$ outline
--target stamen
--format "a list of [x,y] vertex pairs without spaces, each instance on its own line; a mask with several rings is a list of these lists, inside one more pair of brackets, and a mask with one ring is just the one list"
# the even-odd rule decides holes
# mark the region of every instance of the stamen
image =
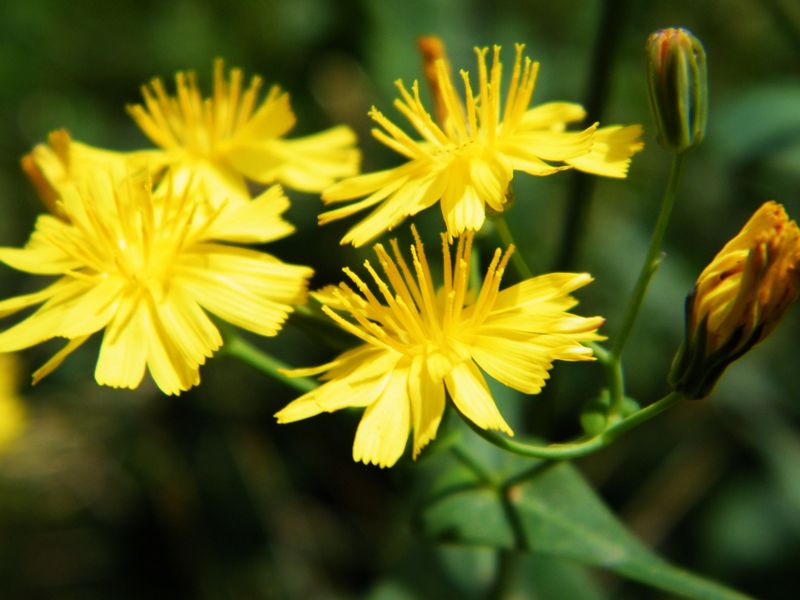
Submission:
[[422,308],[424,308],[425,320],[434,331],[438,333],[440,331],[440,327],[435,299],[436,295],[433,285],[428,264],[424,253],[424,249],[415,227],[412,224],[412,233],[415,239],[415,246],[411,246],[412,259],[422,295],[423,301]]
[[344,318],[338,314],[332,309],[325,305],[320,308],[324,313],[346,331],[367,343],[381,347],[390,348],[390,346]]
[[[489,48],[475,48],[476,55],[479,73],[479,112],[481,127],[491,129],[493,125],[490,118],[490,108],[489,87],[487,79],[486,56]],[[494,139],[494,133],[489,131],[490,139]]]
[[350,278],[367,301],[370,307],[377,311],[382,307],[380,303],[371,291],[368,285],[354,272],[348,267],[343,267],[343,272]]
[[[250,85],[242,97],[242,99],[234,128],[236,131],[245,124],[250,117],[258,97],[259,92],[262,84],[262,79],[258,76],[253,76],[250,81]],[[266,100],[262,103],[262,107],[268,105],[276,100],[281,93],[279,86],[272,86],[269,91]]]
[[453,287],[452,270],[452,264],[449,247],[450,243],[450,239],[446,234],[442,233],[441,235],[443,263],[443,288],[448,294]]
[[400,251],[396,237],[390,240],[390,242],[393,251],[395,262],[399,266],[408,289],[412,295],[417,306],[421,308],[422,302],[421,294],[416,282],[409,269]]
[[436,124],[425,109],[420,100],[418,94],[418,85],[416,81],[412,84],[412,90],[416,96],[412,97],[399,80],[395,83],[404,99],[395,99],[393,103],[395,107],[409,122],[420,135],[426,140],[435,145],[441,145],[450,142],[447,137]]
[[420,151],[418,143],[411,138],[401,129],[395,125],[379,111],[373,106],[368,114],[376,122],[388,132],[400,145],[393,144],[392,148],[397,150],[404,155],[411,157],[418,155]]
[[493,59],[490,76],[489,92],[490,102],[489,106],[490,124],[488,131],[490,141],[494,141],[499,121],[500,101],[501,93],[502,65],[500,61],[500,46],[496,45],[493,48]]
[[416,308],[416,304],[410,292],[406,286],[402,276],[396,265],[380,243],[374,247],[376,254],[384,271],[397,295],[403,298],[406,303],[411,307]]
[[456,136],[459,142],[467,141],[468,137],[464,121],[465,118],[462,106],[451,80],[450,74],[442,60],[436,62],[437,75],[439,82],[443,100],[447,113],[447,117],[444,122],[444,126],[448,129],[453,129],[450,132],[451,136]]
[[469,135],[474,138],[477,134],[478,130],[477,116],[474,98],[468,71],[462,70],[460,72],[464,86],[469,131]]
[[240,111],[239,102],[243,77],[242,69],[232,69],[229,75],[230,79],[224,124],[220,131],[220,139],[226,138],[232,135],[236,129],[238,118],[238,112]]
[[502,254],[501,248],[497,248],[494,252],[490,263],[487,269],[477,298],[474,305],[473,316],[473,321],[477,324],[484,320],[484,314],[490,292],[494,285],[494,278],[496,269],[500,261]]
[[513,113],[513,109],[519,89],[519,83],[521,71],[521,53],[524,45],[516,44],[516,54],[510,82],[507,94],[506,101],[503,113],[504,119],[508,119],[509,115]]

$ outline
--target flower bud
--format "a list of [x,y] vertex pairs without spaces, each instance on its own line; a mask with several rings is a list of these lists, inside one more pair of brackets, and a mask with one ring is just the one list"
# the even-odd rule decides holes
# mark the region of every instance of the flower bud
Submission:
[[783,207],[774,201],[768,201],[759,208],[736,237],[729,241],[700,275],[686,302],[686,333],[684,342],[673,364],[670,382],[676,390],[692,398],[702,398],[709,394],[726,367],[771,333],[790,305],[797,298],[800,285],[800,230],[795,222],[789,220]]
[[439,81],[439,77],[437,73],[437,62],[442,61],[447,72],[449,73],[451,69],[447,56],[444,42],[437,36],[431,35],[417,37],[417,46],[423,60],[423,69],[435,106],[437,119],[439,123],[444,123],[448,113]]
[[704,136],[707,118],[708,93],[705,51],[700,41],[687,30],[682,28],[666,28],[651,34],[646,44],[648,89],[651,107],[657,128],[659,143],[677,152],[682,152],[699,144]]

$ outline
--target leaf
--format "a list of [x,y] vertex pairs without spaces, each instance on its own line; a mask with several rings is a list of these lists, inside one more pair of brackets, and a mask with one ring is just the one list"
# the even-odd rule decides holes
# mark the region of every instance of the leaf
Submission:
[[[462,482],[450,488],[451,493],[441,489],[421,513],[421,526],[425,535],[442,542],[479,545],[507,549],[518,549],[605,568],[626,577],[681,596],[714,600],[741,600],[747,596],[672,565],[648,549],[632,535],[606,506],[575,468],[567,463],[538,463],[539,471],[516,485],[514,476],[506,479],[507,485],[496,487],[483,484],[476,479],[471,487]],[[530,473],[531,461],[525,461],[526,470]]]

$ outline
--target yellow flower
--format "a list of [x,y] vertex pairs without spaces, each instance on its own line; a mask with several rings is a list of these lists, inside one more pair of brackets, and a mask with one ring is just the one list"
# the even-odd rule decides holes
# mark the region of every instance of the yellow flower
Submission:
[[[567,312],[578,302],[568,294],[591,281],[589,274],[555,273],[532,278],[504,290],[498,288],[512,249],[496,251],[479,290],[469,290],[468,277],[472,233],[460,237],[452,261],[448,236],[443,233],[444,283],[437,293],[421,241],[414,230],[415,242],[411,249],[412,268],[403,260],[396,241],[392,241],[394,260],[379,243],[374,248],[388,285],[368,261],[363,264],[378,290],[377,294],[350,269],[343,269],[361,294],[345,284],[317,295],[328,317],[364,342],[325,365],[288,372],[294,376],[322,374],[325,383],[289,404],[275,415],[281,424],[348,407],[366,407],[355,437],[353,459],[383,467],[393,465],[403,453],[409,433],[413,429],[413,457],[435,436],[445,407],[445,388],[459,411],[481,428],[513,433],[496,406],[479,367],[496,380],[523,393],[536,394],[541,390],[554,360],[592,360],[592,352],[581,343],[602,338],[595,332],[603,322],[602,317],[584,318]],[[335,311],[349,313],[349,320]]]
[[119,183],[111,173],[100,171],[87,178],[86,185],[65,184],[60,190],[59,207],[65,218],[40,215],[28,244],[23,248],[0,248],[0,260],[13,268],[31,273],[59,277],[42,290],[0,301],[0,317],[40,304],[34,313],[0,334],[0,352],[12,352],[60,336],[70,342],[34,374],[34,383],[53,370],[92,334],[105,329],[95,373],[98,384],[128,388],[138,387],[147,366],[156,383],[166,394],[175,394],[199,383],[199,367],[223,344],[219,332],[205,311],[261,335],[276,335],[293,304],[303,300],[310,268],[283,263],[269,254],[228,244],[265,242],[285,236],[294,228],[280,217],[290,203],[276,185],[251,201],[233,200],[217,205],[185,189],[179,194],[167,179],[154,197],[147,176],[133,176]]
[[783,207],[774,201],[767,201],[757,210],[736,237],[729,241],[699,276],[694,289],[687,299],[686,339],[673,367],[671,380],[676,389],[691,397],[700,398],[709,394],[727,366],[771,333],[790,305],[797,298],[800,285],[800,230],[794,221],[790,221]]
[[289,140],[281,138],[295,125],[296,118],[290,107],[289,96],[277,86],[272,87],[259,105],[262,78],[254,76],[246,90],[242,90],[243,74],[240,69],[232,69],[226,81],[223,62],[220,58],[214,64],[213,96],[202,98],[193,72],[178,72],[176,76],[176,97],[168,96],[160,79],[153,79],[149,86],[143,86],[144,105],[128,106],[129,112],[144,133],[163,150],[163,162],[172,168],[175,186],[179,189],[189,181],[194,185],[204,185],[212,198],[224,198],[234,195],[249,197],[246,179],[263,184],[277,182],[302,191],[319,192],[339,178],[358,173],[359,151],[354,147],[355,135],[349,127],[340,126],[309,136]]
[[19,368],[15,355],[0,355],[0,454],[22,433],[25,426],[26,418],[25,407],[17,393],[17,385]]
[[381,142],[405,158],[406,162],[394,168],[346,179],[324,190],[322,198],[327,204],[362,199],[320,215],[320,225],[349,216],[364,209],[377,206],[364,220],[348,231],[341,242],[360,246],[404,220],[439,201],[449,236],[457,236],[465,231],[478,231],[483,224],[487,207],[496,212],[504,211],[508,187],[515,171],[541,176],[572,167],[603,175],[624,177],[631,154],[642,148],[636,137],[642,132],[639,126],[609,128],[596,132],[596,124],[582,131],[568,132],[564,130],[566,123],[582,119],[585,113],[579,105],[554,102],[529,109],[539,64],[523,56],[524,45],[517,44],[515,62],[505,100],[501,100],[502,69],[499,46],[494,46],[491,68],[486,68],[488,48],[476,49],[478,72],[477,93],[473,95],[472,81],[466,70],[460,72],[465,92],[466,108],[462,103],[452,82],[447,60],[439,44],[423,43],[423,51],[429,61],[434,59],[435,76],[428,68],[428,80],[432,81],[438,124],[422,105],[416,80],[409,92],[401,81],[396,82],[401,96],[394,104],[422,139],[414,139],[373,107],[369,114],[380,127],[373,130],[373,135]]

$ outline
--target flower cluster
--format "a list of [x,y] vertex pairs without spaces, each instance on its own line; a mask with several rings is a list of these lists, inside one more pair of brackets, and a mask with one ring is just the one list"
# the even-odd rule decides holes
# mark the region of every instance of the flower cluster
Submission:
[[65,346],[33,374],[37,382],[94,334],[103,332],[94,378],[99,384],[127,388],[139,386],[147,370],[161,391],[174,395],[199,383],[199,368],[224,342],[212,316],[261,335],[276,335],[294,306],[305,301],[311,267],[289,264],[250,246],[289,235],[294,229],[282,216],[290,203],[281,186],[320,194],[324,204],[347,203],[319,215],[321,225],[371,207],[374,211],[347,233],[341,242],[362,245],[439,201],[445,226],[441,235],[444,269],[442,286],[437,286],[417,230],[408,263],[393,240],[391,254],[380,244],[374,247],[382,274],[366,261],[367,280],[345,268],[349,282],[312,292],[327,316],[361,343],[323,366],[290,371],[290,375],[321,375],[324,383],[276,413],[282,424],[346,407],[366,408],[354,440],[354,459],[388,467],[401,457],[411,431],[414,458],[436,435],[448,395],[459,412],[478,427],[514,434],[494,402],[484,374],[526,395],[539,393],[555,360],[593,360],[588,342],[600,339],[601,317],[584,318],[569,311],[577,304],[571,293],[593,280],[587,273],[550,273],[501,289],[501,279],[514,247],[495,252],[482,281],[470,269],[473,239],[489,212],[507,211],[510,182],[516,171],[542,177],[570,168],[609,177],[625,178],[632,155],[642,149],[640,125],[567,129],[587,116],[581,105],[560,101],[530,107],[539,66],[518,45],[504,97],[499,47],[476,49],[477,75],[460,72],[464,96],[458,94],[442,43],[435,39],[424,41],[426,74],[434,98],[436,119],[424,107],[418,84],[396,82],[401,96],[394,104],[415,131],[417,140],[373,107],[374,137],[406,159],[399,167],[358,175],[360,156],[353,132],[344,125],[302,138],[285,138],[296,122],[286,93],[274,85],[261,100],[262,79],[254,76],[246,86],[242,71],[214,63],[212,94],[204,98],[193,72],[178,72],[173,96],[159,78],[142,87],[143,103],[127,107],[130,115],[156,147],[128,153],[94,148],[58,130],[23,159],[22,166],[47,207],[24,248],[0,248],[0,261],[15,269],[56,278],[40,290],[0,301],[0,317],[34,309],[0,333],[0,352],[12,352],[56,338],[66,339]]
[[147,368],[161,391],[173,395],[199,383],[199,367],[223,344],[219,330],[207,313],[264,336],[276,335],[295,304],[304,302],[312,268],[284,263],[270,254],[243,245],[264,243],[289,235],[294,228],[282,218],[290,202],[278,184],[251,196],[247,180],[263,184],[278,182],[303,190],[320,190],[339,177],[356,173],[359,158],[352,131],[342,126],[307,138],[282,139],[295,122],[287,94],[274,86],[259,103],[261,79],[255,76],[243,92],[241,70],[233,69],[225,79],[222,61],[215,62],[212,97],[202,98],[193,73],[177,73],[175,97],[168,96],[159,79],[142,89],[146,104],[129,108],[134,119],[160,148],[127,153],[95,148],[73,140],[66,131],[57,131],[22,160],[23,167],[50,211],[38,219],[28,244],[22,249],[0,248],[0,260],[15,269],[58,278],[41,291],[0,301],[0,317],[37,305],[34,313],[0,333],[0,352],[15,351],[56,337],[68,339],[66,346],[34,374],[34,382],[46,375],[95,332],[105,331],[94,376],[98,383],[115,387],[138,387]]

